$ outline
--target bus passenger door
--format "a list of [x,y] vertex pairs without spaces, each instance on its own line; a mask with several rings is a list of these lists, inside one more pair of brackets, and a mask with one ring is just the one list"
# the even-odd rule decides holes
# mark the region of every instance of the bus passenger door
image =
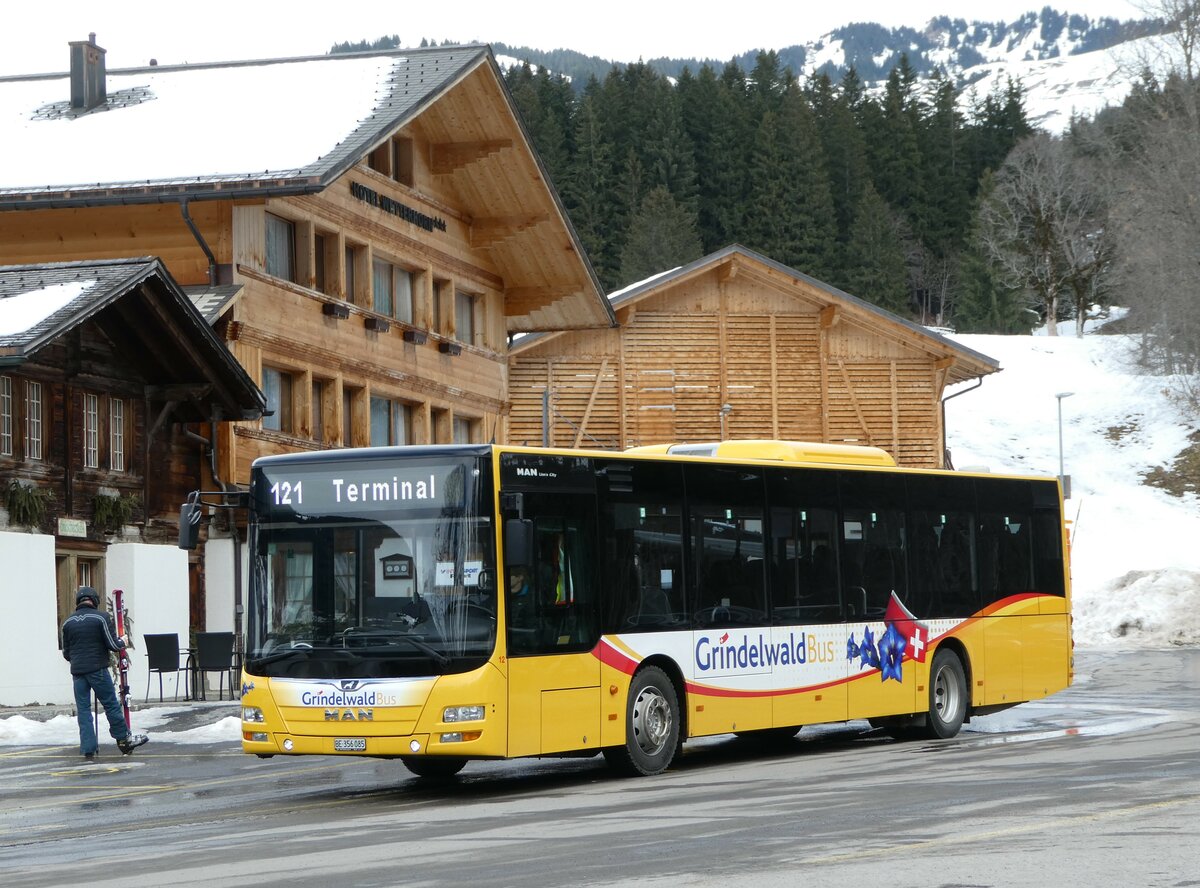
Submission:
[[528,570],[509,569],[506,609],[509,687],[509,756],[532,755],[600,747],[600,662],[593,652],[598,640],[598,567],[595,560],[594,497],[580,494],[525,494],[524,513],[532,521],[535,538],[534,563]]

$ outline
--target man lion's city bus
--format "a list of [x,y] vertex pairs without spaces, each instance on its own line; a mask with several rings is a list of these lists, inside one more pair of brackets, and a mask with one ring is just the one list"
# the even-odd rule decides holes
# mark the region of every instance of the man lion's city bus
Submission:
[[767,441],[732,441],[607,452],[476,445],[355,449],[260,458],[252,466],[249,519],[250,572],[241,703],[243,751],[263,757],[308,754],[398,757],[416,775],[445,778],[472,759],[600,754],[624,773],[650,775],[668,768],[685,739],[726,733],[785,739],[809,724],[863,719],[899,737],[950,738],[971,718],[1069,687],[1073,674],[1067,542],[1058,479],[897,468],[886,452],[874,448]]

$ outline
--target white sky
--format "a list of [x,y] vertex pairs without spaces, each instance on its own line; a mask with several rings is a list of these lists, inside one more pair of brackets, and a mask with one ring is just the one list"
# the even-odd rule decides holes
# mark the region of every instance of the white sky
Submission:
[[[1042,0],[910,0],[906,3],[861,0],[853,5],[806,2],[783,6],[776,0],[742,0],[736,3],[695,0],[687,4],[625,0],[608,0],[581,14],[578,4],[535,0],[511,5],[490,0],[457,0],[454,4],[360,0],[341,13],[327,2],[266,0],[212,0],[198,5],[142,0],[46,0],[6,4],[0,38],[0,76],[67,70],[69,42],[97,33],[97,43],[107,50],[108,67],[136,67],[156,58],[160,64],[324,54],[333,43],[398,34],[404,45],[417,45],[421,39],[498,43],[542,49],[567,48],[619,62],[664,56],[713,58],[721,62],[750,49],[775,49],[809,40],[850,21],[872,21],[885,25],[919,27],[939,13],[969,19],[1010,21],[1047,4]],[[1050,5],[1091,17],[1139,18],[1138,0],[1078,0]]]

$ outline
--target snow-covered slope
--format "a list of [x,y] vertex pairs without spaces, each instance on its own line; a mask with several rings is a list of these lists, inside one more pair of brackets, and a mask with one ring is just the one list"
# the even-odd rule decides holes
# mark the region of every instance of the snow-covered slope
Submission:
[[1200,502],[1193,496],[1178,498],[1142,483],[1142,474],[1157,466],[1169,466],[1199,425],[1173,397],[1169,379],[1143,374],[1129,358],[1132,342],[1125,336],[1090,334],[1079,340],[1071,336],[1072,325],[1064,325],[1061,337],[952,335],[955,340],[1000,360],[1003,371],[985,379],[981,388],[949,401],[946,406],[947,440],[956,468],[987,466],[993,471],[1018,471],[1054,475],[1058,470],[1058,392],[1073,392],[1061,401],[1065,472],[1072,478],[1072,497],[1067,506],[1073,540],[1072,561],[1076,642],[1081,645],[1161,646],[1171,644],[1200,644]]
[[856,24],[839,28],[803,46],[805,72],[827,70],[835,76],[853,64],[872,90],[880,90],[887,73],[906,55],[913,70],[923,74],[939,69],[963,87],[964,107],[970,104],[972,90],[982,96],[1011,79],[1021,82],[1026,91],[1026,107],[1031,124],[1055,133],[1066,128],[1073,114],[1091,116],[1104,107],[1121,103],[1146,60],[1154,57],[1170,41],[1143,35],[1155,29],[1150,23],[1126,23],[1059,12],[1047,7],[1010,22],[984,22],[942,17],[931,20],[921,29],[907,28],[885,29],[875,24]]

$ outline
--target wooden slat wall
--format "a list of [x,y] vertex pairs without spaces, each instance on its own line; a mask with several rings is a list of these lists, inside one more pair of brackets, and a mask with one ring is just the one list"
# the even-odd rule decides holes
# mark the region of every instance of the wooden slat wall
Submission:
[[713,274],[649,296],[617,312],[623,327],[607,336],[574,333],[546,338],[544,345],[517,354],[510,363],[509,442],[537,444],[542,440],[542,391],[551,386],[553,445],[625,448],[652,443],[715,440],[721,436],[721,404],[733,408],[724,420],[726,438],[772,438],[869,444],[887,449],[902,465],[940,467],[940,396],[943,383],[935,358],[905,342],[867,331],[844,316],[822,329],[819,306],[806,293],[799,299],[744,276],[722,281]]

